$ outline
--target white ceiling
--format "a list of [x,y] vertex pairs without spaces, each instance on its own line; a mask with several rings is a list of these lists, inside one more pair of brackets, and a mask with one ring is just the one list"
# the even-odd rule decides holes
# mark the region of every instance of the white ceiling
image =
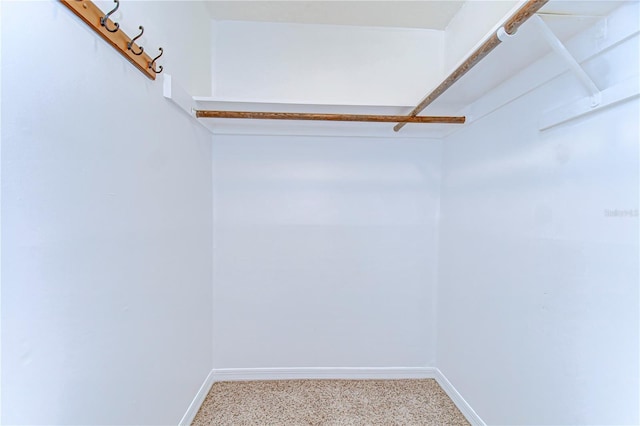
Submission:
[[552,0],[541,9],[541,14],[564,16],[572,16],[578,19],[581,17],[600,17],[605,16],[613,10],[629,0],[584,0],[580,1],[576,0]]
[[465,1],[446,0],[442,1],[427,0],[397,1],[311,1],[300,0],[282,1],[208,0],[208,6],[212,18],[218,20],[231,20],[317,24],[421,28],[443,30]]
[[[207,0],[207,5],[212,19],[221,20],[298,23],[311,24],[326,24],[364,26],[420,28],[444,30],[450,21],[466,1],[450,0],[296,0]],[[623,2],[618,0],[552,0],[542,10],[553,15],[602,16]]]

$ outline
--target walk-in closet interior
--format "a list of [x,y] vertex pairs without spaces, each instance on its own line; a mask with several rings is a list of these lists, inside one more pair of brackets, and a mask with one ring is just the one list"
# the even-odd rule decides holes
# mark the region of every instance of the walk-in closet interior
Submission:
[[[316,386],[337,382],[345,392],[410,379],[429,387],[424,402],[403,391],[383,391],[386,403],[366,402],[378,421],[308,410],[305,421],[263,418],[263,424],[453,424],[449,417],[432,416],[433,423],[403,416],[437,394],[472,425],[637,425],[640,421],[639,98],[640,2],[611,0],[315,1],[2,0],[1,4],[0,97],[0,236],[1,424],[11,425],[189,425],[202,410],[205,425],[213,411],[203,409],[212,388],[229,397],[233,383],[252,381],[265,388],[306,380]],[[344,394],[324,391],[332,405]],[[317,411],[332,408],[317,398]]]

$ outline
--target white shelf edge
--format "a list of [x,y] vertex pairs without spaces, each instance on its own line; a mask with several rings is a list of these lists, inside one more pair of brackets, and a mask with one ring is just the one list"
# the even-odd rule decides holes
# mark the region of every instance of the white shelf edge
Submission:
[[210,96],[193,96],[193,101],[196,102],[209,103],[261,105],[287,105],[308,106],[313,107],[317,106],[326,107],[342,107],[385,108],[405,108],[409,110],[413,109],[413,105],[397,104],[373,104],[369,103],[357,104],[350,104],[326,102],[304,102],[293,100],[262,100],[256,99],[252,100],[244,99],[235,99]]
[[640,84],[637,76],[606,89],[601,92],[601,100],[599,104],[595,106],[591,105],[591,97],[586,97],[571,103],[545,112],[540,119],[539,126],[540,131],[547,130],[556,126],[586,115],[634,98],[640,96]]
[[192,117],[195,117],[193,111],[195,105],[191,96],[175,81],[170,74],[164,74],[163,87],[163,96],[171,101]]

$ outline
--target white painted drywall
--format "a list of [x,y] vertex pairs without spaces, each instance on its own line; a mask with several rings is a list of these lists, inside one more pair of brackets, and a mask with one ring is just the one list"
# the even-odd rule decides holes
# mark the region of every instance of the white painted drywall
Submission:
[[[585,96],[585,90],[567,73],[450,136],[444,140],[439,263],[437,365],[487,424],[639,424],[639,375],[638,208],[639,201],[638,98],[540,133],[537,121],[543,111]],[[585,63],[586,69],[603,89],[638,73],[638,35]],[[634,216],[610,216],[608,211],[620,210]]]
[[212,89],[214,97],[225,100],[325,104],[370,105],[414,105],[421,96],[443,76],[442,64],[444,31],[398,28],[387,28],[230,21],[213,21]]
[[[212,351],[211,336],[211,135],[162,97],[162,81],[151,82],[58,2],[2,2],[2,424],[177,424],[211,368]],[[164,2],[121,2],[118,21],[132,29],[143,23],[146,30],[143,44],[151,54],[158,45],[166,48],[161,63],[169,72],[206,90],[210,79],[202,79],[194,55],[208,59],[208,44],[197,47],[190,42],[194,25],[207,29],[209,22],[194,23],[192,16],[207,14],[203,4]]]
[[373,138],[270,136],[221,136],[214,137],[214,368],[319,367],[432,367],[435,353],[434,340],[437,217],[440,179],[440,141],[424,139],[379,139]]

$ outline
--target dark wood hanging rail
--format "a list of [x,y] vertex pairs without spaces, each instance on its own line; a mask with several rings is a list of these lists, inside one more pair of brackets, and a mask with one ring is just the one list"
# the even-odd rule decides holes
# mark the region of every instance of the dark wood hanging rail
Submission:
[[222,118],[245,119],[295,120],[330,121],[363,122],[395,122],[404,121],[412,123],[438,123],[461,124],[465,123],[465,117],[439,116],[413,116],[409,117],[394,115],[367,115],[345,114],[327,114],[305,113],[271,112],[230,111],[220,111],[196,110],[195,114],[197,118]]
[[[501,43],[497,31],[479,47],[457,68],[437,87],[430,93],[402,120],[398,120],[398,124],[393,128],[396,132],[403,128],[405,124],[413,122],[407,119],[416,116],[421,112],[485,57],[497,46]],[[513,35],[521,25],[550,0],[529,0],[520,8],[506,21],[502,27],[507,35]]]

